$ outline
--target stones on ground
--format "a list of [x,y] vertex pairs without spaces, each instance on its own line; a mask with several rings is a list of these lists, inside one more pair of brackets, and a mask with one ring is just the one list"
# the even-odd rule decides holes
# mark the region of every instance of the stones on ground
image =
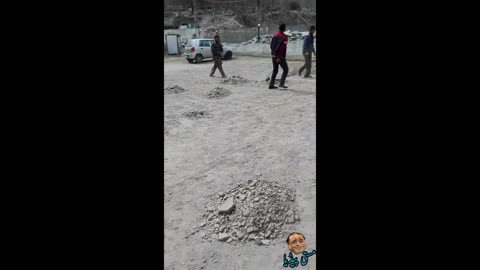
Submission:
[[215,87],[215,88],[207,93],[207,97],[211,99],[216,99],[225,97],[230,95],[231,93],[230,91],[222,87]]
[[220,233],[218,236],[218,240],[221,241],[226,241],[230,236],[228,234],[224,233]]
[[234,75],[228,78],[223,80],[222,83],[225,84],[233,84],[245,83],[249,81],[245,78],[241,76]]
[[165,88],[164,89],[164,93],[167,94],[177,94],[182,93],[186,91],[185,89],[177,85],[172,85],[174,86],[169,86]]
[[230,197],[218,208],[219,214],[229,213],[230,212],[234,209],[235,205],[233,198],[234,197]]
[[209,116],[210,114],[208,112],[204,111],[187,111],[189,112],[185,112],[182,114],[184,117],[196,119],[201,118],[205,118]]
[[247,232],[248,234],[256,232],[258,232],[258,228],[254,226],[249,227],[247,228]]
[[[285,194],[295,195],[294,190],[286,186],[273,181],[267,181],[257,176],[249,181],[242,181],[236,186],[231,186],[229,190],[223,192],[216,192],[210,197],[214,205],[208,204],[203,214],[201,212],[202,220],[199,222],[205,222],[206,226],[200,226],[207,234],[202,234],[203,241],[210,241],[214,239],[234,245],[237,243],[241,244],[245,244],[251,241],[255,241],[267,240],[273,241],[278,238],[283,238],[283,231],[286,225],[295,222],[297,205],[295,201],[295,196],[285,196]],[[260,244],[265,245],[265,241]],[[215,211],[211,212],[213,208]]]
[[287,211],[285,222],[289,224],[294,223],[295,220],[294,216],[294,212],[292,210],[288,210],[290,211]]
[[261,240],[261,243],[264,245],[268,245],[272,242],[269,240]]

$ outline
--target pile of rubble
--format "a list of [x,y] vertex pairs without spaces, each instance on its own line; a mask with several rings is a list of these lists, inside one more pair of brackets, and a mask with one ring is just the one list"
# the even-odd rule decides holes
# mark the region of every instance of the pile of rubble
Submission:
[[[308,32],[304,32],[292,31],[289,30],[284,33],[289,37],[289,41],[299,40],[303,40],[308,34]],[[259,43],[266,43],[268,44],[271,43],[272,35],[270,34],[266,34],[268,35],[260,35]],[[242,45],[252,44],[257,42],[258,37],[254,37],[254,38],[242,43]]]
[[222,98],[230,95],[231,93],[230,91],[224,88],[220,87],[215,87],[214,89],[207,93],[207,97],[211,99]]
[[177,85],[172,85],[174,86],[169,86],[165,88],[164,89],[164,93],[167,94],[178,94],[186,91],[185,89]]
[[259,245],[269,245],[274,239],[286,237],[289,234],[284,229],[284,224],[291,224],[300,219],[295,200],[295,191],[287,187],[276,182],[262,180],[258,177],[239,184],[227,192],[220,192],[212,196],[213,203],[206,206],[206,210],[201,216],[199,227],[194,227],[190,234],[201,233],[202,241],[210,241],[214,240],[241,244],[252,241]]
[[222,83],[225,84],[232,84],[232,85],[240,83],[247,83],[248,81],[247,79],[241,76],[238,76],[234,75],[228,78],[223,80]]
[[233,18],[229,19],[216,19],[212,20],[209,24],[211,25],[205,27],[204,34],[206,36],[210,36],[214,34],[220,30],[245,27]]

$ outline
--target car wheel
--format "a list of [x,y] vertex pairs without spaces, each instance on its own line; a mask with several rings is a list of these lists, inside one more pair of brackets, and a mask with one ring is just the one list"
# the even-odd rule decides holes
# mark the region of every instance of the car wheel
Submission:
[[228,60],[232,58],[232,52],[228,51],[225,56],[225,60],[226,59]]
[[190,63],[193,63],[194,60],[192,59],[188,59],[186,60]]
[[195,56],[195,62],[197,63],[201,63],[203,60],[203,56],[199,54]]

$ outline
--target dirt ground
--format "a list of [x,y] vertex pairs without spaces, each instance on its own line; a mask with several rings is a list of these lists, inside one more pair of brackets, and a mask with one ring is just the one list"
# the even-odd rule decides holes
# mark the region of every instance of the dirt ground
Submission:
[[[272,73],[271,59],[236,55],[233,60],[223,61],[223,67],[228,77],[240,76],[247,80],[234,84],[224,84],[218,70],[213,78],[208,76],[213,65],[212,61],[191,65],[183,57],[165,57],[164,76],[165,88],[170,87],[164,96],[164,173],[165,177],[164,190],[164,269],[172,270],[185,269],[223,269],[282,269],[283,255],[287,252],[286,235],[274,239],[270,245],[258,245],[253,242],[226,242],[202,240],[202,233],[207,227],[200,228],[201,216],[210,200],[208,196],[214,196],[219,192],[225,192],[237,184],[257,176],[268,181],[276,181],[296,189],[296,201],[300,210],[301,219],[293,224],[285,224],[285,231],[297,231],[305,234],[308,252],[316,248],[315,210],[316,188],[316,120],[316,70],[313,66],[312,78],[299,77],[296,70],[304,63],[299,61],[288,61],[291,75],[286,80],[287,89],[268,89],[266,78]],[[223,87],[222,91],[216,92],[217,96],[209,93],[217,87]],[[199,231],[191,235],[193,227],[198,227]],[[314,269],[314,261],[308,265]],[[180,90],[176,91],[173,86],[178,86]],[[277,79],[282,72],[280,67]]]

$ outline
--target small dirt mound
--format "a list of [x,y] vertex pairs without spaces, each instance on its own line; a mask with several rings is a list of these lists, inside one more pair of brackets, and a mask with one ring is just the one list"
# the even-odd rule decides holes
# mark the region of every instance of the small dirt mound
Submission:
[[225,84],[230,84],[232,85],[242,83],[247,83],[248,81],[247,79],[241,76],[237,76],[235,75],[233,76],[223,80],[222,83]]
[[270,181],[262,180],[257,177],[239,184],[227,192],[220,192],[212,196],[212,203],[206,206],[205,212],[201,216],[200,224],[194,228],[193,233],[201,233],[203,240],[212,241],[212,239],[229,243],[233,242],[244,243],[248,241],[253,241],[259,245],[269,245],[273,239],[286,237],[287,233],[284,229],[284,225],[294,223],[300,219],[295,200],[295,192],[286,186],[274,181]]
[[222,98],[230,95],[231,93],[230,91],[221,87],[217,87],[207,93],[207,97],[211,99],[213,99]]
[[164,91],[165,94],[178,94],[186,91],[185,89],[177,85],[173,85],[175,86],[170,86],[165,88]]
[[210,116],[208,112],[204,111],[191,111],[181,114],[184,116],[188,118],[194,119],[205,118]]

